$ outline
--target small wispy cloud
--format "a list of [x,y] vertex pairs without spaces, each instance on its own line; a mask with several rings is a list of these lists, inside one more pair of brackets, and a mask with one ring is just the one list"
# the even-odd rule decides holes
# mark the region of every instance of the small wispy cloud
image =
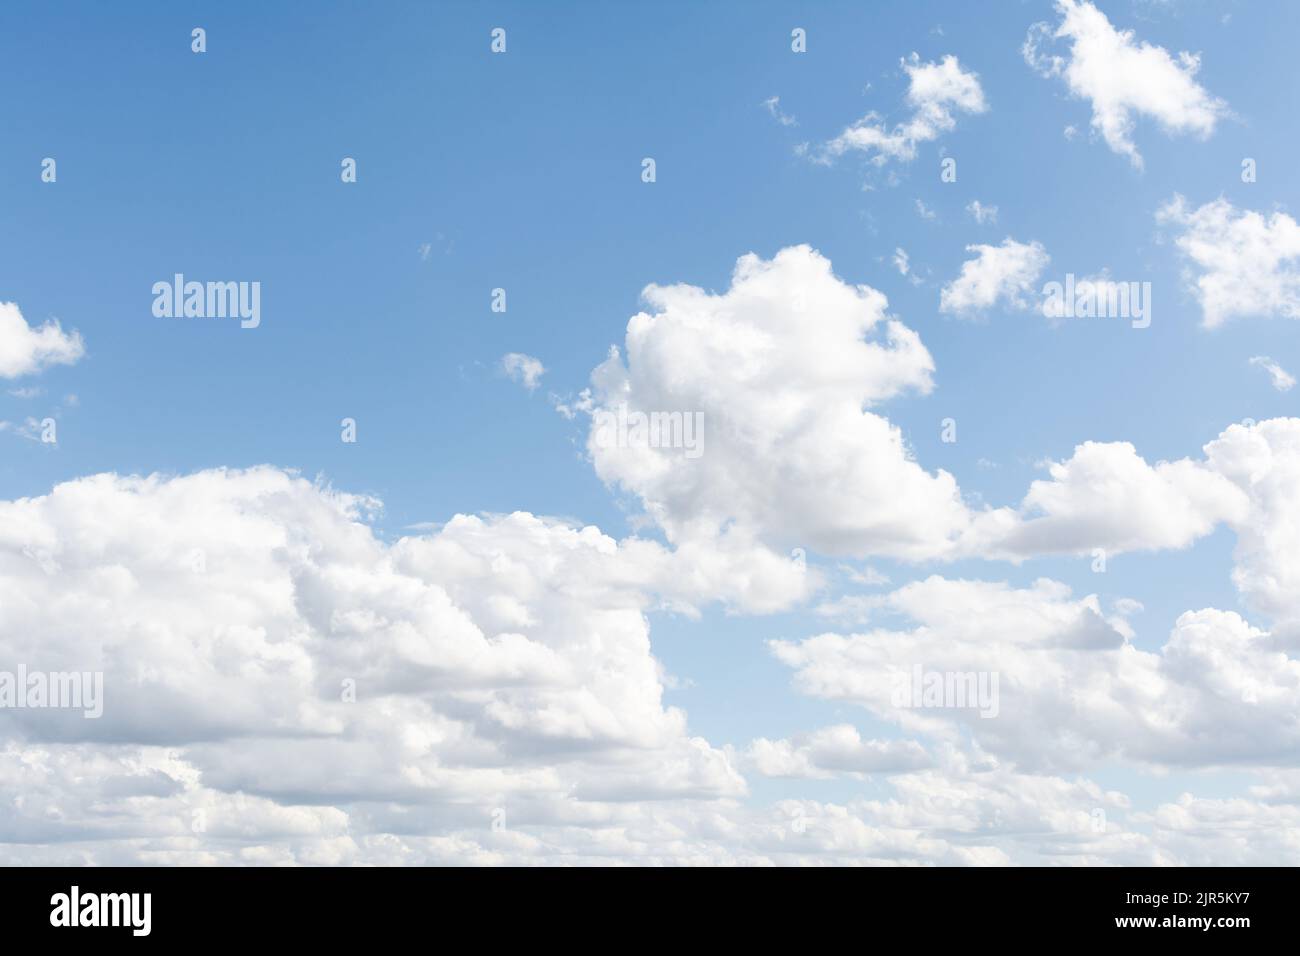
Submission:
[[530,392],[536,389],[545,370],[541,361],[534,357],[521,353],[508,353],[501,359],[501,367],[505,374],[512,380],[521,384]]
[[933,141],[956,127],[958,113],[983,114],[988,108],[977,74],[963,69],[955,56],[947,55],[937,62],[923,62],[916,53],[900,62],[909,79],[909,88],[904,101],[913,111],[908,119],[891,127],[886,126],[883,118],[876,112],[869,113],[821,147],[818,157],[826,163],[851,151],[866,152],[874,165],[882,166],[891,160],[905,162],[913,160],[921,143]]
[[453,247],[453,241],[442,232],[438,232],[432,241],[426,241],[419,244],[417,250],[421,261],[428,261],[436,251],[446,255],[451,255]]
[[45,423],[29,416],[21,423],[6,421],[0,421],[0,433],[9,433],[21,438],[35,442],[42,442],[42,435],[45,429]]
[[798,125],[798,121],[794,116],[787,114],[780,109],[780,96],[772,96],[765,100],[761,104],[780,125],[788,127],[793,127]]
[[969,203],[966,207],[967,212],[974,218],[976,222],[982,225],[987,224],[993,224],[997,222],[998,211],[998,207],[993,205],[984,205],[977,199]]
[[1269,356],[1255,356],[1249,359],[1249,364],[1263,369],[1270,375],[1273,387],[1277,390],[1282,392],[1289,391],[1296,383],[1296,378],[1284,369]]

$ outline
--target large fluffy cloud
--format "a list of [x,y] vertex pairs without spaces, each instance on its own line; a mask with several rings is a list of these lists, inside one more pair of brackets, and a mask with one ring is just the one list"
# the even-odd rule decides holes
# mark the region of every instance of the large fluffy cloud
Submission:
[[[1021,50],[1027,63],[1045,76],[1063,77],[1072,96],[1089,100],[1093,111],[1091,124],[1114,152],[1127,156],[1135,167],[1142,168],[1142,159],[1132,139],[1135,115],[1154,118],[1165,131],[1208,137],[1227,110],[1226,104],[1206,91],[1194,78],[1199,66],[1199,57],[1182,51],[1175,60],[1164,48],[1135,40],[1132,30],[1118,31],[1098,8],[1086,0],[1057,0],[1056,9],[1062,20],[1055,28],[1045,22],[1033,25]],[[1046,51],[1043,46],[1061,38],[1069,40],[1070,50],[1066,57]]]
[[[0,658],[35,670],[100,670],[106,675],[103,717],[50,709],[0,709],[0,858],[9,863],[910,863],[1177,862],[1194,856],[1190,825],[1172,809],[1136,828],[1125,796],[1088,782],[1016,769],[1028,754],[1012,730],[980,740],[974,752],[950,733],[950,720],[915,728],[934,743],[870,740],[846,724],[734,751],[690,735],[684,713],[663,703],[665,677],[650,650],[646,609],[677,600],[689,566],[659,545],[522,514],[454,518],[433,534],[384,542],[366,522],[378,503],[265,467],[171,478],[100,475],[58,485],[47,496],[0,503]],[[1246,760],[1289,741],[1292,664],[1236,617],[1202,612],[1181,624],[1160,662],[1127,648],[1090,599],[1075,601],[1053,584],[1029,593],[959,582],[908,587],[891,599],[894,611],[925,621],[957,654],[932,661],[975,659],[1009,641],[1011,666],[1076,667],[1086,689],[1073,730],[1048,705],[1052,687],[1017,670],[1048,744],[1065,740],[1084,752],[1161,746],[1199,757],[1228,738],[1241,740]],[[890,774],[886,798],[747,804],[741,767],[784,778]],[[1131,744],[1115,742],[1133,698],[1158,701]],[[834,679],[869,688],[871,655],[853,651]],[[1118,674],[1119,699],[1105,711],[1098,680]],[[1221,708],[1178,710],[1179,693],[1201,708],[1217,688]],[[1259,860],[1271,852],[1252,843],[1232,851]],[[1252,702],[1237,714],[1225,702],[1248,692]],[[1183,850],[1170,852],[1151,835],[1167,833]],[[1262,735],[1254,721],[1270,714],[1276,726]],[[1272,812],[1244,800],[1239,814]],[[793,647],[809,654],[822,637]]]
[[1294,866],[1300,863],[1300,804],[1293,795],[1288,802],[1258,801],[1243,797],[1208,799],[1184,793],[1177,800],[1159,805],[1153,812],[1133,815],[1133,822],[1148,832],[1169,860],[1188,866]]
[[[532,863],[1009,862],[1000,827],[976,814],[954,828],[939,804],[779,802],[766,808],[740,804],[746,788],[727,753],[688,733],[684,713],[663,704],[663,675],[650,650],[645,612],[654,591],[681,575],[657,547],[522,514],[492,518],[456,517],[434,534],[384,543],[364,520],[377,504],[267,467],[166,478],[101,475],[61,484],[42,497],[0,503],[0,658],[33,671],[99,670],[104,674],[103,716],[86,720],[78,710],[0,709],[0,798],[8,809],[0,826],[0,855],[7,863]],[[905,771],[929,763],[915,744],[874,744],[838,727],[805,741],[811,760],[836,772]],[[1064,784],[1055,807],[1015,812],[1051,815],[1071,843],[1086,807],[1102,799],[1092,787]],[[984,778],[969,779],[960,754],[948,754],[944,776],[907,777],[900,786],[993,794]],[[1015,857],[1035,859],[1038,836]]]
[[987,515],[983,530],[987,537],[973,537],[967,544],[973,554],[1017,558],[1053,553],[1080,554],[1097,549],[1113,552],[1183,548],[1210,533],[1221,523],[1241,520],[1249,506],[1248,493],[1207,463],[1187,459],[1149,464],[1127,442],[1086,442],[1076,447],[1068,461],[1049,463],[1049,480],[1034,480],[1014,517],[1006,510]]
[[[1295,766],[1300,759],[1300,660],[1292,659],[1265,634],[1232,612],[1207,609],[1181,615],[1159,654],[1141,650],[1130,641],[1127,622],[1104,614],[1095,596],[1074,599],[1064,585],[1042,579],[1029,589],[984,582],[949,580],[936,576],[904,587],[875,601],[881,616],[896,615],[911,624],[904,628],[886,626],[847,635],[828,633],[797,641],[773,642],[775,656],[794,669],[796,688],[818,697],[855,703],[906,731],[957,744],[965,739],[1024,770],[1080,769],[1115,759],[1141,766]],[[911,690],[931,680],[930,675],[976,675],[980,694],[928,698]]]
[[1186,275],[1191,291],[1201,305],[1204,325],[1210,329],[1234,318],[1252,316],[1277,316],[1300,319],[1300,227],[1292,217],[1279,211],[1266,216],[1252,210],[1240,210],[1222,197],[1192,210],[1182,195],[1176,195],[1157,212],[1157,220],[1174,228],[1177,248],[1188,261]]
[[[592,416],[587,444],[594,466],[606,483],[635,495],[700,583],[699,594],[730,581],[732,602],[768,611],[808,593],[820,581],[783,574],[790,551],[853,556],[880,555],[913,561],[979,557],[1017,561],[1042,555],[1182,549],[1224,525],[1252,535],[1251,511],[1266,487],[1244,480],[1223,455],[1148,464],[1128,442],[1083,442],[1066,461],[1049,464],[1049,478],[1033,482],[1016,507],[974,509],[965,503],[953,475],[928,471],[914,459],[900,432],[875,407],[905,392],[929,392],[933,362],[917,334],[888,316],[885,296],[867,286],[851,286],[835,276],[828,261],[806,245],[783,249],[769,261],[750,254],[739,259],[729,290],[717,294],[689,285],[649,286],[643,295],[651,308],[628,321],[625,354],[616,349],[595,371],[582,407]],[[1256,441],[1289,447],[1293,419],[1255,427]],[[657,414],[697,423],[693,448],[682,430],[641,428]],[[1003,297],[1005,283],[997,281],[991,293],[961,292],[962,301]],[[960,288],[983,289],[970,268]]]
[[1034,481],[1018,509],[999,509],[980,514],[960,544],[967,554],[1018,560],[1047,553],[1086,554],[1099,549],[1109,553],[1186,547],[1224,525],[1237,534],[1233,580],[1250,607],[1269,618],[1277,634],[1300,636],[1300,504],[1294,491],[1300,484],[1300,419],[1284,418],[1230,426],[1204,448],[1204,458],[1148,464],[1129,443],[1083,443],[1068,460],[1049,465],[1049,480]]
[[1205,449],[1209,466],[1239,487],[1247,503],[1245,510],[1234,515],[1230,523],[1237,536],[1233,581],[1251,607],[1270,618],[1279,637],[1300,647],[1300,493],[1300,419],[1288,418],[1230,427]]
[[[957,754],[946,755],[943,768],[893,777],[891,798],[838,803],[788,798],[760,808],[729,801],[655,800],[570,804],[568,813],[543,819],[520,812],[511,803],[496,829],[488,812],[472,811],[457,821],[424,808],[374,804],[335,806],[327,796],[303,792],[297,804],[205,786],[192,767],[173,753],[159,749],[33,746],[0,750],[0,795],[10,810],[0,822],[0,860],[9,865],[238,864],[376,865],[601,864],[837,864],[841,865],[1162,862],[1149,840],[1123,822],[1129,799],[1088,781],[1016,774],[987,761],[976,767]],[[1095,825],[1099,809],[1112,815],[1101,831]]]
[[893,776],[887,797],[836,802],[788,798],[758,809],[732,801],[656,801],[592,804],[564,819],[541,822],[508,812],[498,830],[485,817],[455,826],[424,811],[401,814],[315,802],[293,804],[205,787],[186,763],[167,750],[36,745],[0,750],[0,795],[9,811],[0,822],[0,860],[9,865],[149,865],[276,864],[336,865],[643,864],[1033,865],[1294,864],[1300,859],[1300,826],[1293,792],[1207,800],[1186,794],[1149,812],[1135,812],[1127,795],[1082,778],[1018,773],[987,757],[973,760],[954,751],[942,754],[942,766]]
[[0,302],[0,378],[15,378],[36,373],[51,365],[74,363],[84,355],[84,344],[78,332],[65,333],[57,320],[51,320],[36,328],[28,325],[16,303]]
[[0,503],[0,658],[36,672],[104,672],[103,716],[87,720],[76,710],[5,708],[0,717],[6,736],[35,745],[70,743],[173,748],[210,788],[293,803],[303,794],[344,802],[420,805],[434,818],[485,817],[495,805],[544,816],[573,803],[653,796],[735,796],[744,786],[721,752],[687,734],[684,713],[662,704],[663,680],[648,643],[646,584],[659,573],[662,548],[632,542],[625,548],[598,532],[518,514],[492,519],[457,517],[434,535],[383,543],[361,519],[369,503],[270,468],[145,479],[101,475],[60,485],[44,497]]
[[[846,284],[833,273],[829,261],[805,245],[783,249],[770,261],[749,254],[738,260],[729,290],[717,294],[689,285],[649,286],[643,295],[651,310],[634,316],[627,325],[626,360],[617,350],[593,373],[592,424],[587,445],[597,471],[606,482],[636,494],[672,542],[683,545],[736,538],[759,541],[781,554],[795,548],[836,553],[879,553],[911,558],[942,553],[970,520],[953,478],[942,470],[932,475],[915,462],[898,429],[869,408],[907,391],[925,394],[931,389],[932,359],[916,333],[888,315],[886,297],[868,286]],[[617,427],[621,413],[698,415],[701,435],[698,452]]]

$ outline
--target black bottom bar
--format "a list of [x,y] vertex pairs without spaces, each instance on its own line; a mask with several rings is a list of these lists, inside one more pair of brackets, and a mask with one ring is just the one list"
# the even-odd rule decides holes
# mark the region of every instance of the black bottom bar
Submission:
[[433,945],[455,945],[449,933],[473,933],[485,943],[517,938],[539,946],[567,939],[614,942],[655,938],[677,943],[805,934],[805,943],[831,932],[852,946],[883,944],[901,934],[921,946],[949,942],[1106,940],[1226,948],[1294,937],[1296,871],[1288,869],[706,870],[84,869],[8,870],[0,911],[7,941],[37,938],[50,942],[76,934],[78,943],[146,944],[150,941],[216,944],[272,941],[372,945],[381,938],[437,931]]

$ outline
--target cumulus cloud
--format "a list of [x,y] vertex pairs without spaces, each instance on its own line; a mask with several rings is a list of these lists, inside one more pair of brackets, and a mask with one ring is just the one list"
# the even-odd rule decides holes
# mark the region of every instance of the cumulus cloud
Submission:
[[1176,228],[1175,244],[1189,264],[1185,276],[1202,309],[1204,327],[1213,328],[1237,317],[1277,315],[1288,318],[1300,318],[1300,227],[1292,217],[1278,211],[1267,217],[1252,210],[1239,210],[1222,197],[1192,210],[1182,196],[1177,194],[1157,212],[1157,221]]
[[[525,514],[451,518],[434,533],[385,542],[369,527],[380,503],[267,467],[147,479],[103,474],[61,484],[40,497],[0,502],[0,656],[43,671],[102,670],[106,679],[103,717],[88,721],[75,711],[3,708],[0,721],[0,858],[9,863],[311,863],[908,863],[1175,862],[1195,857],[1193,824],[1171,815],[1135,828],[1125,795],[1017,765],[1052,765],[1051,754],[1157,756],[1201,766],[1236,748],[1240,762],[1281,762],[1296,750],[1285,714],[1295,704],[1295,666],[1257,630],[1220,611],[1184,616],[1161,655],[1135,652],[1093,598],[1073,599],[1061,585],[1043,583],[1021,593],[1004,585],[932,580],[895,591],[880,608],[918,623],[909,631],[807,639],[779,652],[807,691],[876,707],[872,680],[920,653],[931,667],[1005,660],[1002,713],[971,748],[950,733],[953,716],[913,727],[934,741],[867,739],[847,724],[754,744],[739,754],[690,734],[685,713],[664,703],[665,673],[651,652],[646,612],[692,588],[719,595],[731,573],[697,581],[693,565],[659,545]],[[765,807],[745,803],[743,770],[798,779],[887,774],[889,796],[840,804],[787,798]],[[1215,457],[1263,475],[1262,448],[1224,449]],[[1286,859],[1273,834],[1232,850],[1253,859]],[[1232,809],[1240,820],[1268,812],[1263,794]],[[1252,703],[1234,713],[1229,702],[1246,695]]]
[[977,199],[967,205],[966,210],[979,225],[997,223],[998,207],[994,205],[986,205],[982,203]]
[[1205,799],[1184,792],[1176,801],[1162,804],[1151,813],[1134,815],[1134,822],[1146,828],[1168,857],[1190,866],[1258,866],[1293,865],[1300,859],[1300,802],[1293,797],[1286,803],[1273,803],[1238,797]]
[[[1062,78],[1073,97],[1089,100],[1092,108],[1091,124],[1114,152],[1128,157],[1134,168],[1142,169],[1143,162],[1132,137],[1136,117],[1150,117],[1169,133],[1210,137],[1217,122],[1227,114],[1227,103],[1209,93],[1194,78],[1200,66],[1199,56],[1183,52],[1174,57],[1164,48],[1136,40],[1132,30],[1117,30],[1097,7],[1086,0],[1056,0],[1056,10],[1061,19],[1055,29],[1048,23],[1036,23],[1030,30],[1021,51],[1026,62],[1043,76]],[[1064,56],[1046,49],[1059,40],[1069,40],[1069,51]]]
[[941,289],[940,311],[959,315],[972,315],[987,311],[1000,303],[1006,308],[1025,309],[1030,307],[1030,299],[1036,292],[1036,282],[1051,259],[1039,242],[1021,243],[1009,237],[998,246],[979,244],[967,246],[967,251],[975,253],[977,257],[964,262],[959,276]]
[[912,740],[864,740],[853,725],[842,724],[824,728],[786,740],[757,739],[751,743],[745,755],[748,763],[762,776],[822,779],[844,774],[852,777],[919,769],[929,765],[930,759],[921,745]]
[[1251,606],[1269,617],[1279,638],[1300,647],[1300,498],[1294,491],[1300,484],[1300,418],[1287,418],[1230,427],[1205,448],[1208,465],[1238,486],[1248,503],[1244,513],[1235,513],[1230,523],[1237,536],[1234,558],[1233,582]]
[[1129,442],[1083,442],[1067,461],[1049,463],[1049,480],[1034,480],[1013,519],[1006,510],[988,514],[969,548],[986,556],[1022,557],[1051,553],[1083,553],[1099,548],[1109,552],[1182,548],[1212,532],[1220,523],[1240,520],[1249,510],[1249,495],[1209,464],[1186,459],[1149,465]]
[[892,127],[887,127],[879,114],[871,112],[822,146],[820,155],[826,162],[850,151],[866,152],[872,163],[880,167],[892,160],[907,162],[915,158],[919,144],[933,140],[956,127],[956,113],[981,114],[988,108],[976,73],[963,70],[955,55],[947,55],[938,62],[922,62],[915,52],[910,59],[901,60],[901,65],[910,80],[905,102],[912,112],[908,119]]
[[[103,716],[89,721],[73,710],[0,709],[0,859],[10,864],[698,863],[998,863],[1041,860],[1045,853],[1113,854],[1140,836],[1090,835],[1079,825],[1088,806],[1125,802],[1086,783],[1024,778],[968,762],[956,751],[928,761],[915,743],[864,741],[851,728],[835,727],[774,745],[763,766],[809,773],[896,773],[897,799],[839,804],[784,800],[768,807],[749,807],[734,757],[689,733],[683,712],[664,703],[663,669],[651,654],[646,616],[654,591],[685,575],[683,566],[661,566],[662,548],[524,514],[453,518],[433,534],[383,542],[369,527],[379,503],[266,467],[168,478],[100,475],[60,484],[47,495],[0,503],[0,656],[44,671],[101,670],[105,689]],[[961,795],[951,807],[924,794]]]
[[[972,767],[957,753],[946,758],[943,767],[891,777],[892,798],[838,803],[787,799],[756,808],[728,799],[573,802],[567,815],[544,817],[508,803],[495,829],[491,810],[468,803],[458,817],[400,803],[360,803],[303,792],[316,802],[290,802],[214,788],[176,753],[158,748],[39,746],[0,749],[0,795],[11,810],[0,822],[0,860],[9,865],[284,865],[572,865],[633,864],[652,865],[890,864],[985,865],[1062,863],[1173,862],[1121,821],[1129,799],[1088,781],[1024,775],[988,765]],[[1114,813],[1105,833],[1092,826],[1098,806]],[[1264,856],[1277,835],[1238,846]]]
[[[1094,865],[1101,862],[1153,865],[1174,860],[1144,835],[1122,823],[1131,801],[1121,792],[1104,789],[1091,781],[1019,772],[989,757],[973,758],[952,750],[940,755],[940,766],[889,777],[890,795],[887,799],[858,799],[841,806],[808,800],[786,800],[779,805],[796,825],[805,845],[830,858],[843,855],[851,846],[872,862],[900,858],[951,865],[997,866],[1011,864]],[[1255,848],[1266,855],[1264,839],[1258,838]]]
[[[932,576],[878,599],[880,608],[911,623],[905,629],[883,627],[849,635],[826,633],[798,641],[772,642],[774,655],[794,670],[796,689],[816,697],[854,703],[907,732],[957,744],[969,737],[975,746],[1024,770],[1055,772],[1085,768],[1107,760],[1124,760],[1140,766],[1295,766],[1300,748],[1300,731],[1293,716],[1300,689],[1300,663],[1277,648],[1268,635],[1232,612],[1207,609],[1182,614],[1159,653],[1140,650],[1129,641],[1118,621],[1105,617],[1095,595],[1076,600],[1066,586],[1043,578],[1029,588]],[[898,692],[909,685],[918,666],[925,673],[986,675],[996,694],[996,707],[948,706],[919,706],[915,696]]]
[[[149,780],[179,790],[196,774],[206,790],[295,806],[303,793],[336,804],[419,806],[448,825],[486,816],[492,807],[511,806],[522,815],[561,818],[576,806],[628,798],[721,798],[744,793],[744,783],[721,752],[687,733],[684,713],[663,703],[662,669],[650,652],[646,612],[658,580],[680,576],[659,546],[634,540],[622,545],[596,531],[520,514],[492,518],[456,517],[434,535],[383,543],[362,519],[377,503],[333,491],[270,467],[167,478],[100,475],[58,485],[49,495],[0,503],[0,656],[33,672],[103,672],[103,717],[86,720],[78,710],[4,708],[0,713],[4,738],[58,756],[66,743],[123,749],[143,775],[145,755],[169,751],[186,769]],[[297,811],[306,825],[338,827],[338,818]]]
[[534,357],[521,353],[511,353],[505,355],[501,360],[501,368],[511,380],[521,384],[530,392],[536,389],[542,376],[546,371],[541,361]]
[[1300,857],[1300,826],[1293,797],[1209,800],[1187,795],[1139,813],[1125,794],[1082,778],[1019,773],[991,758],[945,753],[941,766],[890,776],[887,797],[838,803],[796,798],[757,808],[733,801],[668,800],[595,803],[565,819],[545,820],[506,810],[500,829],[468,807],[462,824],[395,804],[290,803],[210,788],[184,760],[161,748],[42,746],[0,749],[0,795],[11,810],[0,822],[0,860],[9,865],[282,865],[606,865],[800,865],[1055,865],[1294,864]]
[[[1225,526],[1248,538],[1265,521],[1278,519],[1283,502],[1270,497],[1265,516],[1251,517],[1273,485],[1252,479],[1226,450],[1241,445],[1257,464],[1268,460],[1282,482],[1289,473],[1292,419],[1231,428],[1198,459],[1148,463],[1129,442],[1083,442],[1066,461],[1052,463],[1014,507],[972,508],[949,473],[925,470],[877,406],[904,393],[930,391],[932,360],[916,334],[888,315],[886,298],[873,288],[846,284],[819,253],[805,246],[784,249],[769,261],[750,254],[739,260],[729,289],[719,294],[688,285],[649,286],[643,294],[651,309],[630,319],[625,345],[593,372],[592,388],[576,412],[591,417],[586,447],[598,474],[608,485],[637,497],[646,515],[693,568],[708,568],[708,580],[746,582],[738,607],[765,597],[767,610],[809,595],[818,583],[811,568],[785,558],[794,549],[831,556],[884,556],[909,561],[979,558],[1019,561],[1042,555],[1181,549]],[[699,455],[642,431],[613,440],[606,425],[657,413],[700,417]],[[1286,523],[1276,526],[1268,560],[1284,561]]]
[[65,333],[57,320],[50,320],[35,329],[27,323],[15,303],[0,301],[0,378],[14,378],[34,374],[52,365],[76,363],[84,354],[84,344],[78,332]]
[[958,545],[959,554],[1015,560],[1051,553],[1087,554],[1098,549],[1110,554],[1132,551],[1183,548],[1225,526],[1236,534],[1233,581],[1250,608],[1268,617],[1277,640],[1300,642],[1300,505],[1293,490],[1300,485],[1300,418],[1281,418],[1245,425],[1232,425],[1204,447],[1204,457],[1149,464],[1127,443],[1084,442],[1067,461],[1049,464],[1049,479],[1034,481],[1017,509],[992,509],[976,514]]
[[[795,548],[842,554],[923,557],[942,552],[970,520],[953,479],[947,472],[928,473],[915,462],[899,430],[870,408],[901,394],[930,392],[933,361],[916,333],[888,315],[886,296],[869,286],[848,284],[833,274],[830,262],[806,245],[784,249],[769,261],[750,254],[738,260],[729,290],[717,294],[690,285],[650,286],[642,293],[651,310],[634,316],[627,325],[626,358],[616,349],[593,374],[593,420],[587,447],[598,474],[610,485],[634,494],[674,545],[708,547],[729,539],[758,543],[782,555]],[[642,435],[619,443],[602,434],[598,421],[623,413],[698,413],[702,426],[701,454],[691,458],[684,448],[657,446]]]

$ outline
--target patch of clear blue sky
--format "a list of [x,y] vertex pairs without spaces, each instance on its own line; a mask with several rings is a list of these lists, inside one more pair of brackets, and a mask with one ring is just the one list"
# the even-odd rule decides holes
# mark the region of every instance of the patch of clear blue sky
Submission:
[[[573,517],[622,537],[631,525],[581,457],[582,430],[550,409],[546,393],[575,394],[622,333],[646,283],[688,282],[724,291],[737,256],[806,241],[828,255],[842,279],[877,286],[935,355],[937,390],[881,409],[902,427],[924,466],[951,470],[966,491],[995,506],[1019,501],[1042,458],[1065,458],[1081,440],[1130,440],[1148,460],[1194,455],[1230,421],[1296,413],[1295,397],[1275,392],[1247,358],[1262,353],[1300,369],[1293,323],[1255,318],[1203,331],[1171,246],[1158,244],[1154,211],[1177,190],[1196,205],[1223,195],[1242,207],[1297,209],[1294,45],[1300,10],[1294,3],[1103,2],[1111,21],[1171,50],[1201,51],[1200,81],[1235,110],[1208,142],[1168,137],[1143,118],[1134,132],[1145,173],[1088,136],[1089,107],[1025,66],[1019,51],[1030,23],[1053,18],[1049,3],[860,3],[49,4],[0,7],[0,299],[17,302],[33,324],[52,316],[85,335],[87,359],[14,384],[44,389],[36,399],[0,394],[0,419],[42,418],[73,393],[80,403],[61,412],[57,449],[0,433],[0,497],[40,494],[58,481],[100,471],[140,473],[273,463],[383,497],[385,534],[461,512],[524,510]],[[824,629],[806,612],[752,620],[710,609],[700,621],[654,614],[654,649],[688,685],[668,695],[711,740],[741,744],[844,719],[880,731],[852,709],[798,698],[762,642]],[[963,321],[938,314],[938,286],[957,274],[968,244],[1013,237],[1047,246],[1051,277],[1109,269],[1116,279],[1153,282],[1153,325],[1140,332],[1114,320],[1080,320],[1055,329],[1030,312]],[[1239,607],[1228,578],[1232,537],[1222,532],[1184,553],[1113,558],[1104,577],[1075,560],[884,569],[898,583],[936,571],[1024,583],[1048,574],[1085,593],[1140,599],[1139,643],[1156,648],[1180,611],[1199,606]],[[796,143],[824,141],[870,110],[899,120],[906,83],[898,59],[915,51],[925,60],[951,53],[979,75],[990,107],[885,176],[852,156],[827,169],[794,154]],[[198,280],[261,281],[263,325],[154,318],[150,287],[180,271]],[[502,378],[495,364],[509,350],[538,355],[549,370],[534,396]],[[913,287],[888,261],[901,246],[926,282]],[[972,199],[999,208],[997,225],[978,225],[963,210]],[[779,126],[760,104],[774,95],[798,126]],[[508,54],[489,54],[489,30],[508,30]],[[941,156],[958,159],[958,182],[939,182]],[[358,444],[339,442],[341,418],[358,420]],[[357,158],[359,183],[340,183],[342,157]],[[940,443],[939,421],[957,418],[959,442]],[[58,183],[38,181],[44,156],[58,159]],[[507,288],[508,313],[489,311],[490,289]],[[1244,156],[1258,160],[1258,183],[1239,182]],[[192,27],[207,29],[208,53],[190,52]],[[790,52],[793,27],[808,30],[808,53]],[[644,156],[657,159],[658,182],[640,182]],[[919,198],[938,218],[917,216]]]

